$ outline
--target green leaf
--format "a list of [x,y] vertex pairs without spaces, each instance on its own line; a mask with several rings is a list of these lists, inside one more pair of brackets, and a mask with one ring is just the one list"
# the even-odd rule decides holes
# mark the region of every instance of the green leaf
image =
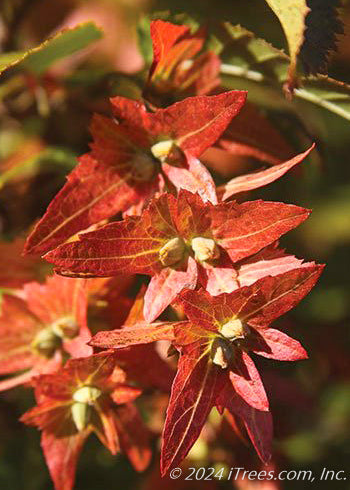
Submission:
[[323,75],[300,78],[301,86],[293,92],[295,97],[293,101],[287,100],[284,94],[284,85],[288,77],[288,70],[290,59],[284,52],[275,48],[264,40],[256,37],[253,33],[238,25],[234,26],[229,23],[225,23],[212,34],[213,38],[211,44],[216,47],[216,51],[220,56],[222,60],[221,72],[223,85],[230,89],[247,89],[249,100],[269,109],[284,110],[300,114],[306,103],[320,107],[350,121],[350,86]]
[[25,52],[21,51],[17,52],[13,52],[5,53],[0,55],[0,73],[1,73],[9,67],[14,65],[18,63],[25,56]]
[[137,26],[138,44],[140,50],[146,64],[149,65],[151,64],[153,59],[153,55],[152,42],[150,34],[150,20],[149,16],[142,17]]
[[279,19],[287,40],[291,59],[288,74],[288,86],[292,91],[296,84],[296,67],[299,53],[304,41],[304,36],[306,28],[305,23],[306,17],[310,11],[306,0],[266,0],[267,3]]
[[64,29],[54,36],[48,39],[38,46],[25,51],[7,53],[0,55],[0,73],[13,66],[20,64],[25,68],[39,75],[43,73],[55,62],[60,59],[68,56],[88,46],[88,45],[102,37],[102,31],[92,22],[87,22],[78,25],[71,29]]
[[29,177],[38,173],[46,166],[62,168],[65,173],[71,170],[74,166],[76,164],[75,155],[67,150],[56,147],[50,147],[43,150],[36,155],[23,160],[18,163],[0,175],[0,189],[9,182],[17,177],[26,178],[24,177]]

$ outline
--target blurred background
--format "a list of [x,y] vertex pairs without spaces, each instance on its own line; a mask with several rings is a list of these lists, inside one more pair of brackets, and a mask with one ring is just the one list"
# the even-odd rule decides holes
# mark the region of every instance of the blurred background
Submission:
[[[280,25],[263,0],[223,0],[216,2],[209,0],[2,0],[0,7],[0,52],[21,51],[37,45],[59,30],[92,20],[104,30],[104,37],[90,46],[54,64],[38,78],[28,71],[12,68],[0,76],[0,228],[2,240],[10,240],[26,234],[64,182],[65,176],[75,164],[75,156],[87,151],[90,138],[87,130],[92,112],[109,113],[108,97],[119,94],[137,98],[150,62],[149,18],[158,12],[170,19],[182,18],[207,27],[209,34],[216,22],[226,21],[243,26],[279,48],[287,49]],[[222,84],[228,88],[248,89],[248,99],[278,133],[286,151],[295,154],[307,148],[313,140],[318,147],[302,166],[276,182],[245,197],[290,202],[313,209],[310,219],[282,240],[282,245],[296,256],[328,264],[317,287],[283,322],[283,327],[303,343],[309,354],[309,360],[291,364],[258,359],[265,372],[264,380],[271,402],[275,425],[275,458],[273,465],[280,470],[311,469],[316,476],[325,467],[332,470],[348,470],[348,480],[313,483],[322,488],[350,489],[350,370],[349,355],[350,333],[350,252],[350,90],[330,95],[327,100],[340,101],[342,112],[297,97],[291,102],[285,101],[284,96],[243,77],[225,77]],[[42,490],[53,488],[40,450],[39,433],[18,423],[18,418],[33,402],[29,390],[17,389],[0,396],[0,489]],[[150,489],[157,486],[168,489],[216,488],[261,489],[308,489],[311,483],[300,481],[276,483],[246,482],[200,482],[160,480],[156,447],[153,467],[137,476],[124,456],[113,457],[92,438],[86,446],[79,463],[76,490],[128,488]],[[259,468],[259,463],[252,449],[213,414],[186,462],[188,466]],[[229,177],[261,167],[262,163],[245,155],[233,155],[224,158],[220,150],[211,150],[203,158],[212,168],[218,183]],[[341,15],[345,26],[344,35],[338,36],[338,50],[331,58],[328,76],[350,84],[350,2],[343,1]],[[144,413],[155,432],[160,432],[167,398],[157,394],[144,400]],[[271,138],[271,153],[277,143]],[[7,263],[0,257],[1,268]]]

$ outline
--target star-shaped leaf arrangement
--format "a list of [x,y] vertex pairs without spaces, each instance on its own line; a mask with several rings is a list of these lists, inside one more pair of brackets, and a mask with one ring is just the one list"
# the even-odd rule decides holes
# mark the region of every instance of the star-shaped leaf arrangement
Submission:
[[34,283],[27,283],[20,292],[21,296],[5,295],[3,300],[0,321],[0,374],[5,375],[19,373],[15,376],[0,380],[0,391],[28,382],[35,375],[54,371],[61,365],[63,358],[70,355],[74,357],[92,355],[92,348],[86,345],[91,336],[86,322],[87,306],[87,295],[84,280],[66,278],[59,276],[51,276],[44,284]]
[[150,461],[149,434],[132,402],[140,395],[140,390],[126,384],[124,372],[116,367],[115,355],[110,353],[99,353],[86,358],[71,359],[59,373],[38,376],[34,382],[37,405],[24,414],[21,419],[24,423],[38,427],[42,432],[42,439],[41,443],[46,461],[56,490],[71,490],[74,485],[76,467],[80,452],[87,437],[94,432],[105,446],[114,454],[122,450],[127,454],[134,467],[139,471],[143,471]]
[[143,103],[121,97],[111,99],[114,119],[99,115],[94,116],[91,126],[93,141],[91,145],[91,152],[80,157],[79,164],[68,177],[68,181],[50,204],[45,214],[28,238],[25,249],[26,253],[44,253],[56,247],[77,233],[136,204],[140,206],[166,185],[172,187],[183,188],[199,193],[208,200],[216,202],[215,186],[209,172],[201,163],[198,158],[208,147],[212,146],[233,118],[238,114],[246,99],[246,91],[230,91],[218,95],[191,97],[163,109],[158,109],[154,112],[148,112]]
[[252,255],[273,242],[285,233],[298,225],[308,217],[310,211],[297,206],[280,203],[260,201],[253,201],[240,204],[233,202],[214,205],[187,191],[181,190],[176,198],[170,194],[164,194],[152,201],[147,209],[138,217],[130,217],[123,221],[110,224],[96,231],[80,235],[80,241],[66,244],[47,254],[45,258],[56,265],[59,273],[69,275],[107,276],[123,273],[137,273],[153,275],[145,296],[144,314],[146,321],[153,321],[176,297],[185,288],[195,288],[199,282],[213,295],[232,291],[238,287],[237,274],[234,264]]
[[168,322],[138,325],[118,331],[98,333],[91,341],[91,345],[103,348],[122,348],[129,345],[146,343],[162,339],[171,340],[180,354],[177,373],[172,388],[163,435],[161,466],[164,475],[171,466],[177,466],[188,452],[198,437],[212,406],[216,406],[221,410],[225,408],[242,418],[261,458],[266,461],[270,454],[269,444],[271,440],[271,424],[268,401],[261,379],[249,352],[273,359],[287,361],[304,359],[308,356],[300,343],[270,325],[274,320],[295,306],[314,286],[323,269],[322,265],[309,264],[275,276],[264,277],[251,285],[240,288],[229,294],[225,293],[214,297],[205,291],[185,290],[180,297],[180,301],[189,320],[180,322]]

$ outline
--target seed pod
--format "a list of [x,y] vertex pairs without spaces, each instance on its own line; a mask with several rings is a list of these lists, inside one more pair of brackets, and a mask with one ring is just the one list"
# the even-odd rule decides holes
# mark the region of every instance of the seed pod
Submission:
[[244,338],[244,337],[246,333],[246,328],[242,321],[237,318],[235,318],[230,320],[224,324],[220,327],[220,333],[226,338],[231,340]]
[[77,402],[83,403],[91,405],[92,404],[99,398],[101,394],[101,390],[100,389],[93,386],[82,386],[75,391],[73,395],[73,400]]
[[55,333],[50,326],[39,331],[32,343],[32,349],[37,353],[43,356],[48,358],[52,357],[55,352],[61,345],[61,338],[55,334]]
[[161,141],[157,143],[152,146],[151,151],[154,157],[162,163],[166,162],[166,163],[175,165],[178,164],[184,160],[184,156],[183,152],[179,146],[172,140],[164,140],[166,141]]
[[161,161],[165,161],[167,157],[172,150],[173,146],[175,145],[174,141],[170,140],[164,140],[166,141],[161,141],[153,145],[151,149],[153,156]]
[[218,247],[214,240],[210,238],[198,237],[192,238],[191,247],[195,254],[195,259],[200,261],[204,261],[217,259],[221,255]]
[[79,402],[75,402],[71,407],[71,412],[74,423],[78,431],[80,431],[84,430],[87,426],[90,420],[91,416],[91,408],[87,403]]
[[167,242],[159,251],[159,258],[163,266],[170,266],[175,264],[181,260],[184,256],[185,248],[185,244],[183,240],[179,237],[175,237]]
[[211,351],[211,358],[213,363],[219,366],[223,369],[225,369],[229,366],[232,361],[234,356],[234,352],[232,346],[229,342],[224,339],[218,337],[212,342]]
[[51,326],[53,332],[59,337],[72,339],[77,335],[79,331],[79,327],[74,317],[63,317],[63,318],[56,320]]

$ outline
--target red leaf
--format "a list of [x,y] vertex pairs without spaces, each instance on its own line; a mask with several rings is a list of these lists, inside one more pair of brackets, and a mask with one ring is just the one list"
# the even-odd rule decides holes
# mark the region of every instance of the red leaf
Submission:
[[192,156],[189,152],[185,152],[187,167],[181,167],[170,165],[166,163],[161,164],[164,172],[177,189],[184,189],[189,191],[192,193],[198,193],[204,202],[210,202],[217,205],[216,187],[211,175],[204,165],[196,158]]
[[235,390],[244,400],[247,403],[258,410],[268,411],[269,407],[267,396],[259,374],[252,359],[242,350],[240,354],[236,352],[233,369],[229,372],[230,379]]
[[194,194],[182,189],[178,193],[176,205],[176,212],[174,212],[174,220],[180,236],[190,239],[194,236],[200,236],[208,232],[211,225],[209,211],[212,207],[211,203],[204,203],[198,194]]
[[292,149],[286,140],[281,134],[257,108],[257,107],[248,101],[237,118],[231,122],[227,129],[217,143],[218,146],[236,155],[240,155],[249,156],[266,162],[272,165],[278,164],[292,155]]
[[[83,385],[93,385],[104,390],[106,386],[110,392],[111,385],[109,381],[114,380],[113,376],[116,364],[115,354],[110,352],[104,352],[83,358],[69,359],[61,370],[53,374],[38,376],[34,381],[36,398],[40,405],[46,401],[47,399],[62,402],[66,404],[72,400],[72,394],[75,390]],[[120,383],[119,379],[114,383]]]
[[117,387],[117,388],[113,390],[110,395],[114,402],[118,404],[122,404],[131,402],[141,395],[142,391],[138,388],[130,386],[124,385],[122,385]]
[[185,313],[194,325],[197,325],[204,330],[215,332],[218,332],[216,313],[216,309],[220,309],[223,315],[231,312],[231,310],[226,308],[226,295],[212,296],[207,292],[202,290],[197,291],[185,290],[180,297],[180,301],[183,307]]
[[54,276],[48,277],[45,284],[29,283],[24,286],[24,293],[31,311],[45,324],[51,323],[60,318],[73,317],[79,325],[86,328],[87,324],[87,297],[84,280],[78,279],[68,279],[54,274]]
[[152,146],[161,140],[170,140],[183,151],[187,150],[196,158],[207,148],[213,144],[235,115],[239,112],[245,101],[246,93],[239,91],[231,91],[213,96],[201,96],[188,98],[165,109],[160,109],[151,114],[147,112],[145,106],[137,102],[120,97],[112,99],[113,110],[119,123],[100,116],[94,118],[92,126],[95,141],[92,145],[92,152],[80,158],[80,163],[70,175],[66,184],[51,203],[46,213],[27,240],[25,253],[43,253],[59,245],[79,232],[121,211],[125,211],[133,204],[152,195],[159,186],[155,164],[151,151]]
[[286,232],[296,227],[309,216],[310,211],[297,206],[280,203],[264,201],[252,201],[241,204],[231,203],[218,205],[211,209],[213,235],[217,241],[228,253],[233,262],[240,260],[258,251],[269,244],[273,242]]
[[278,243],[274,243],[251,257],[242,261],[237,269],[238,269],[238,281],[241,286],[247,286],[252,284],[256,281],[268,275],[270,276],[274,276],[293,269],[297,269],[303,267],[308,267],[314,265],[314,263],[303,263],[303,260],[291,255],[287,255],[284,250],[278,248]]
[[41,444],[47,465],[56,490],[72,490],[74,486],[76,468],[78,459],[88,433],[85,432],[58,438],[54,434],[44,431],[42,435]]
[[169,194],[164,194],[158,199],[153,201],[140,217],[130,217],[122,221],[109,224],[98,230],[80,235],[80,241],[63,245],[45,255],[46,259],[60,268],[60,273],[86,273],[101,276],[115,275],[122,272],[154,273],[160,271],[163,267],[159,259],[159,251],[166,242],[177,235],[172,219],[170,210],[174,206],[175,198]]
[[248,404],[239,396],[235,392],[231,386],[227,383],[225,387],[222,389],[218,400],[219,404],[227,408],[233,415],[237,415],[242,419],[244,423],[250,438],[257,452],[264,463],[268,463],[271,458],[272,434],[273,430],[272,425],[272,417],[270,412],[257,410]]
[[126,327],[126,328],[109,331],[98,332],[91,340],[89,344],[95,347],[104,348],[108,349],[113,348],[117,349],[134,345],[150,343],[159,340],[174,340],[173,331],[173,322],[158,322],[151,324],[144,323],[142,324],[136,324],[132,327]]
[[100,440],[109,450],[113,455],[117,454],[120,450],[119,434],[115,422],[115,407],[111,404],[110,399],[103,398],[98,400],[94,405],[94,407],[98,415],[98,422],[95,422],[94,426],[94,430]]
[[[150,77],[159,66],[162,70],[166,69],[166,61],[174,62],[172,58],[168,56],[170,51],[172,55],[171,49],[179,39],[190,32],[190,28],[186,25],[179,25],[161,20],[153,20],[150,27],[153,49],[153,59],[152,66],[150,70]],[[199,49],[202,47],[200,42]]]
[[242,287],[230,293],[226,293],[216,296],[212,296],[203,290],[197,291],[186,290],[181,295],[180,300],[183,305],[185,313],[193,324],[199,324],[203,329],[217,331],[219,324],[238,317],[242,322],[246,322],[254,327],[266,327],[274,320],[288,311],[301,301],[306,294],[310,291],[317,281],[323,269],[323,265],[307,265],[277,275],[264,277],[249,286]]
[[66,279],[59,276],[48,277],[46,284],[32,283],[27,283],[21,292],[23,299],[13,296],[4,296],[0,321],[0,374],[7,374],[14,373],[29,368],[29,372],[4,380],[0,384],[0,390],[9,388],[28,381],[35,375],[51,372],[59,367],[62,360],[62,350],[74,355],[86,356],[92,353],[92,349],[85,344],[91,336],[86,323],[87,299],[84,281]]
[[175,338],[173,344],[179,351],[185,346],[196,343],[202,343],[206,348],[209,346],[210,340],[208,337],[213,331],[206,331],[202,325],[197,324],[193,324],[187,321],[183,321],[179,322],[174,322],[174,334]]
[[[226,264],[222,260],[223,264],[219,259],[218,264],[213,265],[209,263],[204,263],[199,266],[199,277],[201,285],[213,296],[215,296],[224,293],[230,293],[239,287],[238,277],[237,271],[234,269],[231,260]],[[240,276],[239,280],[241,280]]]
[[255,353],[263,356],[269,358],[284,361],[293,361],[307,358],[308,357],[307,353],[300,343],[279,330],[268,328],[260,330],[261,339],[257,338],[252,349]]
[[[141,344],[121,349],[118,353],[118,363],[126,372],[131,379],[135,379],[140,385],[148,387],[153,387],[169,393],[174,375],[174,371],[164,359],[157,352],[154,344]],[[125,326],[131,327],[138,323],[144,322],[143,310],[144,302],[144,294],[145,288],[141,288],[131,309],[127,318],[124,323]]]
[[62,320],[62,324],[71,322],[76,323],[77,332],[70,337],[63,337],[63,346],[64,350],[74,357],[83,357],[92,354],[92,349],[87,345],[87,341],[92,337],[87,326],[87,296],[86,281],[79,279],[70,279],[55,275],[47,278],[46,284],[30,283],[25,285],[24,290],[28,304],[32,312],[46,325],[54,324]]
[[225,129],[233,117],[239,113],[246,100],[246,91],[229,91],[218,95],[189,97],[164,109],[157,109],[154,113],[147,112],[145,106],[141,103],[120,97],[115,97],[111,100],[115,117],[121,122],[131,121],[136,127],[149,135],[154,142],[162,135],[162,140],[171,140],[184,151],[188,151],[193,157],[199,157],[204,150],[211,146]]
[[[199,195],[181,189],[177,198],[169,194],[163,194],[158,198],[152,200],[149,206],[140,217],[130,217],[123,221],[110,224],[96,231],[80,235],[80,241],[63,245],[44,256],[50,261],[56,264],[60,273],[66,275],[87,275],[108,276],[122,272],[133,273],[146,273],[154,276],[145,297],[145,319],[152,322],[185,286],[191,288],[196,287],[197,277],[196,265],[193,260],[193,256],[199,266],[201,283],[213,294],[219,294],[223,291],[232,292],[239,284],[240,278],[234,268],[235,262],[254,254],[276,240],[280,236],[301,223],[308,216],[309,211],[293,205],[260,201],[247,202],[242,204],[226,203],[215,205],[203,202]],[[240,274],[244,285],[245,274],[249,274],[249,270],[255,280],[269,272],[264,261],[269,252],[273,258],[281,258],[273,248],[254,259],[261,264],[241,263]],[[300,263],[295,259],[283,259],[275,264],[274,273],[289,269]]]
[[174,268],[165,268],[158,274],[153,276],[145,294],[144,301],[144,317],[146,321],[151,322],[155,320],[165,309],[168,305],[172,303],[180,292],[185,288],[194,289],[197,283],[197,265],[193,258],[189,256],[186,270],[178,270]]
[[[121,439],[127,450],[138,466],[146,465],[151,454],[147,446],[148,440],[143,434],[148,434],[130,401],[140,391],[124,384],[124,374],[116,365],[116,358],[114,354],[108,353],[99,353],[86,358],[74,359],[69,360],[60,372],[50,375],[41,376],[35,379],[35,392],[38,405],[26,413],[21,419],[25,423],[37,426],[43,430],[43,448],[51,474],[57,489],[64,489],[71,490],[73,483],[77,459],[84,440],[93,430],[114,455],[119,449],[119,439]],[[77,422],[80,418],[75,417],[73,408],[77,408],[76,403],[88,405],[87,408],[90,415],[87,419],[81,416],[82,422]],[[139,426],[135,431],[142,436],[139,445],[131,437],[127,438],[124,431],[131,432],[130,419]],[[119,404],[129,400],[128,405]],[[122,427],[125,420],[128,427]],[[114,404],[111,396],[111,392],[114,400],[118,405]]]
[[115,415],[115,422],[119,436],[121,448],[127,455],[134,468],[138,471],[144,471],[150,463],[152,454],[150,447],[150,433],[145,427],[141,418],[137,410],[134,405],[130,404],[119,407]]
[[32,352],[31,347],[31,343],[36,335],[42,327],[40,320],[32,314],[25,301],[17,297],[8,295],[4,295],[2,303],[2,313],[0,319],[0,370],[1,374],[7,374],[32,367],[38,359],[38,355]]
[[220,200],[224,200],[228,199],[234,195],[239,193],[248,191],[265,186],[266,185],[273,182],[278,179],[295,166],[304,160],[315,146],[314,143],[308,150],[298,155],[287,161],[257,172],[240,176],[234,178],[224,185],[218,188],[218,193]]
[[174,371],[164,359],[159,356],[154,344],[141,344],[139,345],[133,345],[118,351],[118,363],[125,371],[130,379],[138,381],[136,382],[143,387],[152,387],[167,393],[169,393],[174,376]]
[[4,379],[0,380],[0,391],[4,391],[22,385],[29,383],[33,376],[33,372],[34,371],[30,370],[21,374]]
[[202,95],[211,93],[216,88],[220,85],[220,70],[221,62],[219,57],[213,52],[207,51],[198,56],[186,71],[181,73],[182,76],[180,81],[182,87],[198,95]]
[[215,403],[222,384],[220,369],[212,365],[206,352],[202,352],[198,343],[184,348],[178,364],[178,371],[173,384],[163,433],[161,459],[161,472],[164,476],[170,468],[178,465],[187,454],[198,437],[209,413]]
[[68,181],[50,204],[45,214],[36,226],[27,240],[24,253],[37,254],[42,254],[56,247],[77,233],[125,209],[135,202],[140,198],[140,193],[136,187],[132,185],[131,173],[121,173],[118,167],[107,166],[103,163],[96,160],[88,154],[80,157],[80,163],[68,177]]
[[192,35],[188,26],[180,26],[159,20],[151,22],[151,35],[153,43],[153,61],[146,86],[143,95],[157,105],[161,104],[176,96],[207,93],[219,84],[219,74],[220,60],[213,52],[204,52],[199,55],[205,40],[205,31],[200,29]]
[[242,305],[239,313],[241,320],[245,320],[254,327],[267,327],[274,320],[291,309],[303,299],[313,287],[317,281],[324,267],[323,265],[313,265],[311,266],[298,268],[273,277],[269,276],[261,279],[250,286],[238,290],[232,293],[230,299],[234,301],[238,300]]
[[24,257],[21,255],[24,247],[25,240],[21,238],[17,238],[11,242],[3,241],[0,242],[0,258],[1,262],[0,267],[0,283],[2,288],[18,288],[22,287],[24,283],[36,280],[40,281],[44,279],[45,273],[49,271],[44,262],[40,258],[34,257]]
[[30,381],[36,376],[40,374],[44,374],[54,372],[59,368],[62,362],[62,358],[60,353],[57,353],[54,358],[49,360],[43,359],[35,359],[35,367],[23,373],[4,379],[0,381],[0,391],[4,391],[22,385],[26,385],[30,386]]
[[245,103],[246,97],[246,92],[242,91],[230,91],[218,95],[206,96],[188,97],[183,101],[177,102],[165,109],[159,109],[154,113],[149,115],[148,127],[151,134],[155,135],[160,134],[168,135],[183,151],[187,151],[194,157],[198,157],[208,148],[213,145],[218,138],[225,129],[233,117],[237,115]]

